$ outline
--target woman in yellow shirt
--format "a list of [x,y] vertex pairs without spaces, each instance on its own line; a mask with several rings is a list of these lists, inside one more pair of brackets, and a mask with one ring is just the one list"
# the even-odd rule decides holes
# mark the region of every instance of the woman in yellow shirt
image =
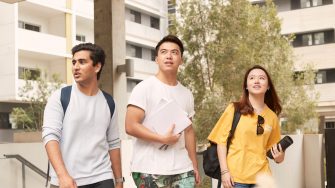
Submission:
[[[280,130],[278,116],[281,111],[281,107],[280,102],[269,74],[262,66],[256,65],[247,71],[244,78],[243,89],[243,94],[240,101],[231,104],[227,107],[219,120],[211,132],[208,138],[212,142],[217,143],[217,150],[220,163],[222,184],[224,188],[250,188],[255,187],[256,179],[256,175],[260,173],[271,173],[268,160],[265,153],[271,148],[275,163],[281,163],[284,159],[284,153],[280,145],[278,150],[276,144],[280,139]],[[227,153],[226,141],[231,127],[235,109],[241,113],[241,117],[236,129],[230,146],[228,156]]]

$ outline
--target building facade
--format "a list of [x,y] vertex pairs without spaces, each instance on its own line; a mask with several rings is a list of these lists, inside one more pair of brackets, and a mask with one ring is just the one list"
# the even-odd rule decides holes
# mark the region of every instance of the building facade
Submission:
[[315,88],[319,94],[319,98],[317,107],[317,111],[325,128],[335,128],[335,52],[335,36],[334,32],[335,26],[335,5],[333,0],[274,0],[275,4],[277,5],[278,15],[282,20],[282,35],[294,34],[295,38],[292,44],[294,48],[295,59],[295,67],[297,71],[303,71],[304,66],[309,63],[313,65],[313,67],[316,71]]
[[[94,0],[27,0],[16,3],[11,2],[7,3],[0,1],[0,10],[1,14],[0,23],[0,54],[3,59],[2,68],[0,71],[0,83],[2,86],[0,90],[0,129],[11,129],[10,115],[12,108],[18,106],[22,106],[20,98],[20,88],[25,84],[24,77],[29,70],[31,76],[27,79],[35,80],[36,76],[41,76],[51,80],[52,75],[57,74],[62,81],[67,84],[72,84],[71,61],[71,47],[82,42],[94,42]],[[167,14],[167,2],[163,1],[149,0],[145,1],[137,0],[125,0],[125,19],[126,55],[125,59],[132,59],[134,62],[134,77],[127,77],[127,91],[124,93],[129,93],[136,84],[149,76],[154,74],[157,70],[157,66],[154,61],[155,55],[155,46],[160,39],[167,34],[168,21]]]

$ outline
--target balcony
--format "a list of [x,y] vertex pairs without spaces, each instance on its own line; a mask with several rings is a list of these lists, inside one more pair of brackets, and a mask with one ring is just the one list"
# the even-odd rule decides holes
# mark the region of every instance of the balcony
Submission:
[[31,6],[31,5],[37,8],[39,6],[50,7],[48,8],[56,9],[64,11],[66,8],[66,0],[47,0],[49,1],[41,0],[27,0],[29,1],[24,1],[20,3],[19,4],[20,8],[22,6],[27,6],[27,5]]
[[329,43],[331,44],[327,44],[311,46],[300,47],[294,48],[294,53],[296,57],[296,69],[301,71],[304,67],[302,66],[308,63],[312,63],[316,69],[323,69],[330,68],[334,67],[335,57],[334,53],[335,51],[335,43]]
[[74,0],[73,7],[77,15],[85,18],[93,20],[94,18],[94,5],[93,0]]
[[[146,13],[150,15],[154,15],[162,17],[167,17],[167,10],[163,9],[163,7],[167,7],[167,2],[167,1],[148,0],[145,1],[141,0],[125,0],[125,6],[136,10],[140,9],[140,12],[142,12]],[[166,5],[162,5],[164,2]]]
[[156,63],[152,61],[136,58],[131,57],[127,57],[127,59],[131,59],[134,60],[134,77],[132,77],[132,78],[140,80],[143,80],[151,76],[158,71],[158,67]]
[[59,56],[63,56],[65,57],[67,56],[66,51],[66,40],[64,37],[48,34],[32,31],[27,30],[19,28],[18,29],[18,36],[17,40],[18,44],[18,48],[19,50],[23,50],[41,53]]
[[332,5],[327,5],[315,7],[300,9],[288,11],[280,12],[278,14],[279,18],[283,19],[282,26],[282,34],[299,33],[307,31],[315,31],[330,28],[334,28],[335,22],[335,17],[333,16],[335,11],[335,4],[330,4]]
[[131,41],[129,42],[140,44],[145,46],[154,47],[155,47],[157,43],[161,38],[161,31],[147,26],[143,25],[130,21],[126,20],[125,24],[126,34],[126,41]]

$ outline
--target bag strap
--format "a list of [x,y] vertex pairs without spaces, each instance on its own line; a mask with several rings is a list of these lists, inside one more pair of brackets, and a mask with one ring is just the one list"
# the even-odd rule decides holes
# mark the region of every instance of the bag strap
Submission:
[[65,115],[68,105],[70,101],[72,86],[67,86],[61,89],[61,96],[60,100],[61,102],[64,114]]
[[115,109],[115,104],[114,100],[112,96],[106,92],[102,90],[100,91],[102,91],[108,105],[110,112],[111,117],[112,119]]
[[236,128],[241,116],[241,112],[240,114],[239,110],[236,110],[235,108],[233,121],[232,123],[232,127],[229,133],[227,140],[227,155],[228,153],[231,142],[232,139],[234,135],[235,129],[236,131]]

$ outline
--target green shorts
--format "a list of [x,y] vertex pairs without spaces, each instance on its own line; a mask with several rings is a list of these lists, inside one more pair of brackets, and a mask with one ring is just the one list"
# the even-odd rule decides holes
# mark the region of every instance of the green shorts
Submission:
[[195,182],[194,171],[190,171],[181,174],[171,175],[156,175],[143,173],[135,172],[132,173],[132,176],[137,187],[140,188],[194,188],[195,186]]

